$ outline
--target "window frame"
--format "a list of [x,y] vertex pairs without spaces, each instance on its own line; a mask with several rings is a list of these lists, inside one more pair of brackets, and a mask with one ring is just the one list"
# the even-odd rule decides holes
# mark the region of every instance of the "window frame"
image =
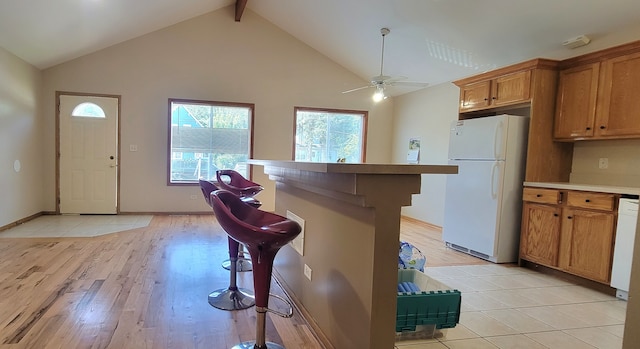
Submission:
[[[167,118],[168,122],[167,137],[167,153],[165,159],[167,160],[166,169],[166,176],[167,186],[199,186],[198,180],[191,182],[171,182],[171,162],[173,158],[172,142],[172,103],[193,104],[197,104],[213,106],[231,107],[248,108],[250,113],[249,128],[249,146],[247,158],[252,160],[253,156],[254,134],[255,112],[255,104],[251,103],[231,102],[175,98],[168,98],[168,109]],[[252,164],[247,164],[247,178],[251,180]]]
[[361,163],[365,163],[366,161],[367,136],[368,122],[368,111],[344,109],[326,108],[308,107],[294,106],[293,130],[293,134],[291,159],[295,162],[296,148],[297,115],[299,111],[320,112],[338,114],[356,114],[362,116],[362,128],[361,157]]

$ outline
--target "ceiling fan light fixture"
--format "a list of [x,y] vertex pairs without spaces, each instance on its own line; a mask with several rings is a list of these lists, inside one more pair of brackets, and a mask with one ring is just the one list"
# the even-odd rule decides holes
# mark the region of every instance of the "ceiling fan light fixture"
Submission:
[[384,94],[384,88],[378,86],[375,93],[373,94],[372,98],[374,102],[379,102],[388,97]]

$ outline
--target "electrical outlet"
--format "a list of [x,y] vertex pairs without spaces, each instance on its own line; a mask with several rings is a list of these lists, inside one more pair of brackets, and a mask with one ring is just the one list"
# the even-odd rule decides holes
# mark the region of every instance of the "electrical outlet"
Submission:
[[191,200],[197,200],[198,199],[198,195],[194,195],[196,194],[190,196]]
[[304,274],[311,282],[312,276],[312,270],[306,263],[304,266]]
[[608,158],[599,158],[599,169],[607,169],[608,167]]
[[131,144],[129,150],[130,152],[134,152],[138,151],[137,145],[133,144]]

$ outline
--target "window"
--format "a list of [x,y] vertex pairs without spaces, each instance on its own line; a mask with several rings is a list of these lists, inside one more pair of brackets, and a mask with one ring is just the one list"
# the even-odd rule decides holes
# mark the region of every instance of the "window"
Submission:
[[357,163],[365,161],[367,111],[334,110],[311,108],[295,107],[294,160],[312,162],[342,162]]
[[169,99],[169,149],[168,184],[197,184],[199,179],[215,180],[217,169],[233,169],[249,179],[247,159],[251,157],[252,144],[253,104],[249,104],[203,101]]
[[72,116],[77,117],[103,118],[106,118],[104,111],[101,107],[93,103],[85,102],[78,105],[74,108],[72,112]]

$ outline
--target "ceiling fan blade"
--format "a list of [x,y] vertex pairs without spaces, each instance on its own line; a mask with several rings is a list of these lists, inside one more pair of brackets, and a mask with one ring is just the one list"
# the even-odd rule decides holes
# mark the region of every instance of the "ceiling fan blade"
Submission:
[[397,76],[395,77],[386,77],[388,78],[383,80],[386,84],[393,83],[400,81],[409,79],[407,78],[409,77],[401,76]]
[[370,88],[375,86],[369,85],[368,86],[364,86],[353,89],[352,89],[345,91],[341,92],[344,94],[344,93],[348,93],[360,90]]
[[394,81],[396,82],[387,83],[388,85],[395,86],[402,86],[421,87],[425,87],[429,86],[429,84],[424,82],[410,81]]
[[376,88],[380,92],[384,92],[386,87],[397,86],[403,86],[423,88],[428,86],[428,83],[412,81],[407,81],[408,78],[404,76],[391,76],[383,75],[385,44],[385,36],[389,34],[390,30],[387,28],[381,28],[382,40],[381,54],[380,73],[379,75],[370,78],[371,85],[356,88],[341,92],[344,93],[342,94],[370,88]]

